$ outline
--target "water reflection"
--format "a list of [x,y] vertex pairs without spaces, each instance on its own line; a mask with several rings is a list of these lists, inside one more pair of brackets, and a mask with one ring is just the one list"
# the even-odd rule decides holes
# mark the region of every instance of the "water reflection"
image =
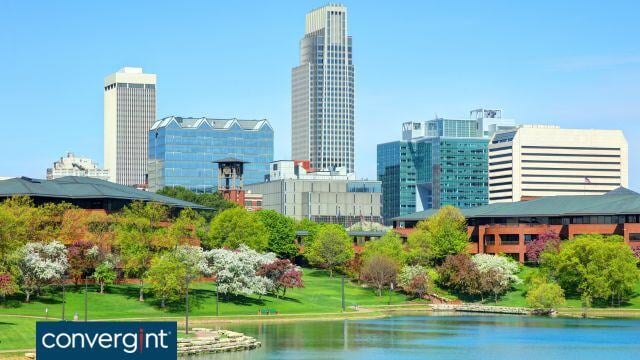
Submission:
[[229,329],[242,332],[257,338],[264,343],[261,349],[244,352],[199,356],[197,360],[214,359],[236,360],[245,359],[380,359],[385,358],[404,359],[423,358],[446,359],[599,359],[633,359],[640,350],[640,320],[544,318],[516,316],[466,315],[445,315],[443,316],[395,317],[381,319],[246,325],[228,325]]

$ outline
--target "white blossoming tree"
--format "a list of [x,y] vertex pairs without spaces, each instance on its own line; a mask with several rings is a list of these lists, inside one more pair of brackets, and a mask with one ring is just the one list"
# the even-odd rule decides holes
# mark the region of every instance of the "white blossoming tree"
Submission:
[[274,283],[265,277],[256,275],[257,270],[264,264],[272,263],[276,258],[275,254],[271,253],[261,254],[249,248],[245,245],[241,245],[238,249],[234,250],[220,249],[214,249],[206,252],[206,256],[208,260],[209,266],[216,278],[218,289],[221,294],[246,295],[258,294],[262,295],[273,289]]
[[49,243],[28,243],[19,250],[18,259],[18,267],[20,271],[20,286],[26,297],[26,302],[29,302],[32,294],[38,291],[43,286],[52,283],[61,279],[65,273],[68,267],[67,256],[67,251],[64,245],[58,241],[54,241]]
[[473,264],[475,264],[481,276],[480,282],[481,292],[493,294],[495,300],[497,301],[498,296],[504,293],[514,285],[522,283],[522,280],[516,275],[520,270],[518,263],[514,260],[508,257],[486,254],[477,254],[472,257]]

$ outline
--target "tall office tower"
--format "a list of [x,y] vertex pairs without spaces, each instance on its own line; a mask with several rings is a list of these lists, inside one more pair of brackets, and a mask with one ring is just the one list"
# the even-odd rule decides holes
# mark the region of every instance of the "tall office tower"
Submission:
[[495,133],[491,139],[489,146],[489,189],[490,203],[503,202],[514,202],[555,195],[601,195],[619,187],[628,187],[628,144],[621,130],[563,129],[557,126],[533,125],[524,125],[514,130]]
[[352,61],[352,40],[347,31],[347,8],[340,5],[328,5],[312,11],[306,15],[306,29],[304,38],[300,41],[300,65],[292,69],[292,158],[298,160],[310,160],[313,168],[324,170],[344,167],[350,173],[354,173],[354,67]]
[[146,180],[148,157],[148,133],[156,118],[156,74],[144,74],[142,68],[125,67],[106,77],[104,84],[104,167],[110,171],[110,181],[129,186],[145,184]]
[[424,122],[408,122],[403,124],[403,140],[377,145],[377,177],[382,183],[384,223],[390,224],[392,218],[431,208],[439,208],[445,205],[451,205],[461,208],[467,208],[488,204],[488,138],[482,135],[482,127],[478,119],[448,119],[439,118]]

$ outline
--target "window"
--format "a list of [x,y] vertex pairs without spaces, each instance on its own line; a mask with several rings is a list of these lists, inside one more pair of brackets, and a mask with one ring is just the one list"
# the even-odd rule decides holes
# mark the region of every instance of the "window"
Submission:
[[484,241],[486,245],[494,245],[495,243],[495,235],[491,234],[488,234],[484,235]]
[[526,234],[524,235],[525,243],[528,243],[537,240],[538,236],[538,234]]
[[519,244],[519,235],[517,234],[501,234],[500,237],[500,241],[502,245],[515,245]]
[[632,242],[640,242],[640,233],[630,233],[629,236],[629,241]]

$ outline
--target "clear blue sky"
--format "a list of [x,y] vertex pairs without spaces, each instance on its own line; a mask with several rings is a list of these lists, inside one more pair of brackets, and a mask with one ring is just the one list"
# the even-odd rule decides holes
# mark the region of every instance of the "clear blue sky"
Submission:
[[[19,175],[45,177],[45,169],[67,150],[97,159],[102,165],[103,77],[123,66],[139,66],[158,75],[158,117],[172,115],[249,118],[268,118],[276,129],[276,158],[290,158],[290,71],[298,62],[298,43],[304,31],[304,13],[325,3],[318,1],[50,1],[4,0],[0,6],[0,108],[2,112],[0,144],[0,176]],[[630,148],[630,186],[640,190],[640,169],[637,155],[640,144],[640,1],[551,1],[470,1],[345,1],[349,11],[349,29],[354,39],[354,61],[356,68],[356,169],[359,176],[375,178],[376,144],[399,139],[402,121],[431,119],[434,115],[460,118],[476,107],[497,107],[521,123],[557,124],[563,127],[624,129]]]

